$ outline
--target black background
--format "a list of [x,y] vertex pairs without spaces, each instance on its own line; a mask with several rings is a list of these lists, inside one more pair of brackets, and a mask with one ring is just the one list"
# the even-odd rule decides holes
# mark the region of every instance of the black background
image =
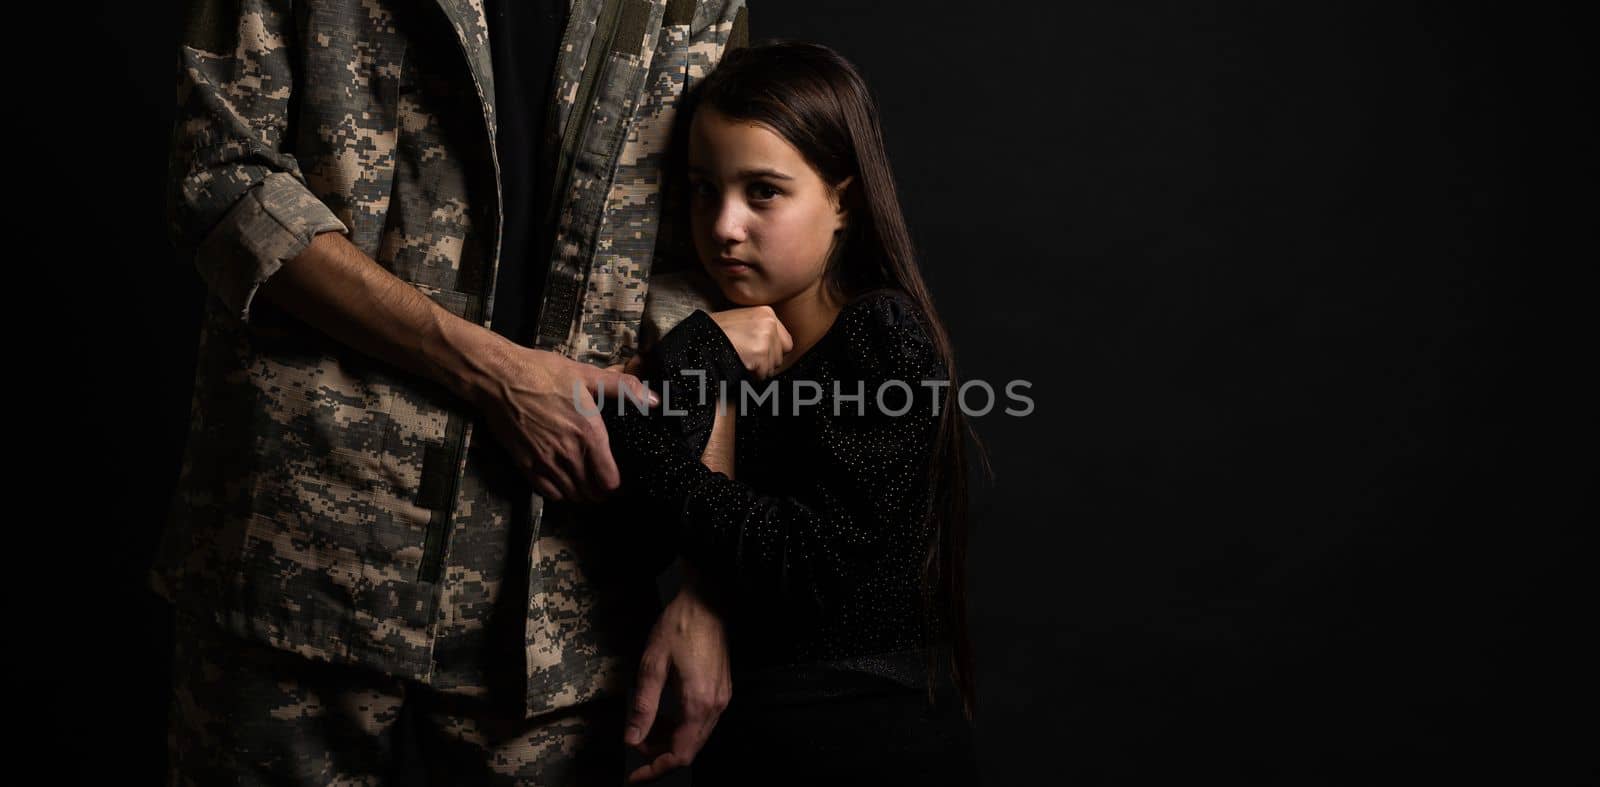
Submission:
[[[1033,414],[977,418],[997,479],[976,501],[972,601],[981,668],[980,756],[989,783],[1164,784],[1203,778],[1255,784],[1433,783],[1472,775],[1550,785],[1571,778],[1593,717],[1574,637],[1594,621],[1562,604],[1591,586],[1569,541],[1590,498],[1592,444],[1582,439],[1593,389],[1578,381],[1593,355],[1577,345],[1583,293],[1568,275],[1593,265],[1595,128],[1574,111],[1594,104],[1590,57],[1565,15],[1448,3],[1083,3],[755,2],[752,36],[809,39],[833,45],[863,69],[879,100],[888,145],[922,262],[968,378],[1032,380]],[[13,161],[39,170],[10,184],[41,268],[60,280],[19,294],[23,347],[45,350],[20,361],[13,418],[45,433],[18,446],[17,495],[49,504],[18,507],[12,647],[13,714],[36,720],[45,745],[28,751],[92,782],[158,783],[163,768],[169,624],[142,581],[180,461],[203,288],[193,271],[174,263],[163,233],[162,194],[172,109],[176,11],[167,4],[83,3],[42,33],[32,69],[15,73],[46,96],[11,119],[43,136]]]

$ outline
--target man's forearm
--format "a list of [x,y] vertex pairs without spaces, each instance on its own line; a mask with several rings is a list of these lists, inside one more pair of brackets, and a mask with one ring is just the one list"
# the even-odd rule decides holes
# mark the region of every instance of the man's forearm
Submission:
[[509,340],[447,311],[413,286],[389,272],[335,231],[318,234],[302,254],[288,261],[262,285],[260,293],[282,309],[348,346],[438,383],[471,402],[491,384],[496,366],[504,361]]

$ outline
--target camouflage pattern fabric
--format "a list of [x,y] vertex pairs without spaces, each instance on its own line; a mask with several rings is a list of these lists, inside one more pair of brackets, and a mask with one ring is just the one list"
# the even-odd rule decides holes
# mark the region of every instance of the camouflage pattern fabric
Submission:
[[[638,326],[644,310],[660,219],[661,174],[678,99],[713,68],[730,40],[747,36],[741,3],[731,2],[721,8],[676,2],[625,2],[603,61],[605,80],[627,87],[596,97],[590,126],[583,129],[566,191],[557,193],[558,202],[565,205],[558,222],[558,238],[543,299],[537,346],[602,366],[627,360],[636,351]],[[577,72],[558,71],[557,96],[576,96]]]
[[177,635],[172,664],[173,691],[168,720],[169,786],[260,785],[615,785],[621,783],[625,761],[619,733],[624,703],[618,698],[599,698],[527,721],[517,708],[436,692],[420,684],[360,667],[312,661],[263,644],[238,639],[210,623],[179,612],[174,622]]
[[650,289],[640,330],[638,345],[640,352],[646,351],[698,308],[709,312],[738,307],[723,295],[717,285],[699,265],[693,268],[670,273],[657,273],[652,275]]
[[[364,668],[467,699],[513,692],[527,719],[622,690],[656,603],[650,577],[631,575],[627,543],[570,506],[546,505],[520,480],[470,407],[444,390],[335,342],[254,295],[258,287],[322,231],[343,231],[355,246],[452,313],[487,326],[492,316],[501,224],[492,71],[482,0],[190,0],[184,5],[170,169],[169,228],[175,246],[196,268],[207,287],[186,454],[149,583],[164,599],[239,638],[324,663]],[[634,353],[655,250],[659,153],[682,91],[708,70],[745,28],[743,0],[576,0],[557,65],[562,126],[545,152],[560,205],[559,232],[540,318],[540,347],[605,366]],[[485,678],[508,651],[521,678],[501,690]],[[513,522],[514,499],[532,494],[530,521]]]

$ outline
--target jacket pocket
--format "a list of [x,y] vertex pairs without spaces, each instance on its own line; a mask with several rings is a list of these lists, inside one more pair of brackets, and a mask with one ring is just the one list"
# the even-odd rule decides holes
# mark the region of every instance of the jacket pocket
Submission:
[[282,557],[295,562],[353,571],[357,561],[384,569],[392,559],[395,495],[406,480],[387,449],[395,426],[391,413],[395,387],[392,376],[377,361],[298,333],[272,337],[253,336],[246,375],[255,406],[249,409],[254,474],[251,509],[258,517],[246,534],[261,542],[272,542]]
[[250,510],[256,515],[246,528],[243,557],[251,573],[273,572],[272,565],[318,567],[336,577],[367,577],[369,582],[413,583],[429,560],[429,545],[439,543],[450,495],[439,493],[438,477],[454,481],[440,452],[449,446],[451,412],[448,398],[429,383],[352,352],[293,354],[291,342],[273,341],[274,358],[258,358],[256,371],[249,375],[258,401],[257,422],[250,430],[257,464]]

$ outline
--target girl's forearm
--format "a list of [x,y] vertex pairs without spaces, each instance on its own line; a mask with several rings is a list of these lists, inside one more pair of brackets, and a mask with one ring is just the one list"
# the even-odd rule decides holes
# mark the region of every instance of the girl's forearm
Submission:
[[734,478],[734,442],[736,414],[732,407],[724,405],[719,407],[715,416],[712,431],[702,456],[702,463],[711,470],[722,473],[730,478]]

